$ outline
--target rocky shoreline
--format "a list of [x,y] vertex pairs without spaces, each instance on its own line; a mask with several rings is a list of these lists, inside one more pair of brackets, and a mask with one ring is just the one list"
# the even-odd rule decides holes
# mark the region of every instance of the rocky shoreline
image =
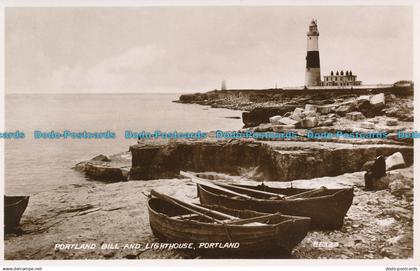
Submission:
[[[409,132],[413,130],[413,100],[412,89],[394,87],[385,89],[318,92],[311,90],[270,90],[216,91],[203,94],[181,95],[179,102],[204,104],[219,107],[244,110],[243,120],[246,128],[232,133],[293,132],[296,136],[282,139],[256,138],[244,138],[218,139],[213,131],[208,138],[201,140],[140,140],[126,152],[108,156],[100,155],[75,165],[74,169],[84,173],[88,178],[104,182],[61,186],[54,190],[33,195],[21,222],[20,232],[5,235],[5,259],[111,259],[196,258],[200,256],[190,252],[173,250],[156,250],[145,248],[146,244],[160,241],[153,236],[149,226],[147,206],[147,196],[152,189],[189,201],[198,202],[195,184],[179,175],[180,170],[198,172],[208,177],[244,184],[254,184],[262,181],[272,187],[318,188],[322,186],[329,188],[355,187],[353,203],[345,219],[343,228],[335,231],[312,231],[293,252],[292,257],[298,259],[318,259],[322,258],[357,259],[413,258],[413,165],[414,148],[412,139],[399,139],[396,134],[400,131]],[[379,154],[386,158],[387,170],[378,191],[369,191],[365,189],[364,175]],[[379,130],[388,136],[381,138],[326,137],[322,135],[338,133],[372,133]],[[59,249],[56,244],[97,244],[94,249]],[[123,244],[143,244],[139,249],[125,249]],[[308,132],[317,133],[318,137],[308,137]]]
[[[315,90],[301,89],[273,89],[251,90],[215,90],[204,93],[186,94],[180,96],[179,100],[175,101],[181,103],[191,103],[203,105],[207,105],[217,108],[225,108],[244,111],[242,117],[245,127],[251,127],[270,122],[268,118],[278,115],[283,115],[298,108],[305,108],[307,104],[321,107],[342,116],[353,111],[361,111],[365,117],[370,118],[379,115],[384,115],[395,118],[402,121],[413,121],[413,85],[408,86],[400,86],[371,88],[351,89],[319,89]],[[379,95],[378,94],[384,95],[384,105],[378,104],[372,107],[363,97]]]
[[[227,140],[219,142],[211,139],[204,141],[179,141],[147,143],[142,142],[131,147],[129,152],[108,156],[101,155],[76,165],[75,169],[83,171],[96,180],[103,176],[105,184],[97,183],[62,186],[52,191],[44,192],[32,196],[27,210],[21,221],[21,232],[5,236],[5,259],[119,259],[198,258],[203,257],[190,251],[168,250],[154,250],[145,246],[160,241],[153,236],[149,226],[147,210],[147,195],[154,189],[187,201],[198,202],[196,187],[194,183],[179,176],[179,169],[197,171],[204,177],[244,184],[254,184],[257,179],[273,187],[317,188],[321,186],[332,188],[354,187],[354,199],[342,229],[333,231],[312,231],[293,252],[292,257],[298,259],[317,259],[321,258],[358,259],[407,258],[413,257],[413,166],[413,147],[405,144],[364,144],[356,145],[351,143],[286,141],[274,142]],[[364,168],[377,154],[390,155],[400,153],[404,163],[401,167],[387,172],[387,186],[379,191],[365,191]],[[57,249],[56,244],[96,244],[96,249]],[[109,183],[109,178],[115,174],[115,169],[121,169],[121,173],[129,171],[125,180],[115,179],[116,183]],[[127,244],[141,244],[139,249],[124,249]],[[107,167],[111,175],[107,176]],[[99,172],[96,176],[91,174]]]

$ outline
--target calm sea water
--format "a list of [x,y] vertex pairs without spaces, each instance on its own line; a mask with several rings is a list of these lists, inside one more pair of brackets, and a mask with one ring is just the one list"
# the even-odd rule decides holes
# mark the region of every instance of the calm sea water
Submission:
[[[225,117],[240,116],[242,112],[224,109],[215,109],[198,105],[177,104],[172,102],[178,98],[179,94],[39,94],[35,95],[23,94],[6,95],[6,131],[19,130],[25,132],[27,138],[18,140],[5,140],[5,190],[7,194],[31,194],[51,189],[64,184],[84,183],[89,181],[83,175],[71,169],[74,164],[80,161],[89,159],[99,154],[111,154],[128,150],[129,146],[135,144],[137,140],[124,138],[124,130],[141,131],[153,131],[157,129],[163,131],[205,131],[238,129],[242,127],[241,119],[229,119]],[[73,140],[57,139],[33,139],[33,131],[38,130],[48,132],[53,130],[61,132],[65,129],[75,131],[89,131],[93,132],[111,130],[117,133],[117,139],[90,140],[86,139]]]

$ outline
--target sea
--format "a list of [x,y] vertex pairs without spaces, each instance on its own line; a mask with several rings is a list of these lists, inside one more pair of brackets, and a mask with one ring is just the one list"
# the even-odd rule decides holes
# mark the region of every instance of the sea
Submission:
[[[229,117],[240,117],[243,112],[226,109],[211,108],[207,106],[175,103],[180,94],[8,94],[5,98],[5,132],[21,131],[25,133],[25,139],[5,139],[5,193],[9,195],[30,195],[45,191],[51,190],[63,185],[94,182],[71,168],[78,162],[89,159],[99,154],[109,155],[129,150],[130,145],[136,144],[136,139],[125,139],[124,134],[126,130],[137,131],[190,132],[203,131],[230,130],[240,129],[243,125],[241,120]],[[34,139],[34,131],[49,132],[62,132],[66,130],[77,132],[101,132],[112,131],[116,133],[116,139]]]

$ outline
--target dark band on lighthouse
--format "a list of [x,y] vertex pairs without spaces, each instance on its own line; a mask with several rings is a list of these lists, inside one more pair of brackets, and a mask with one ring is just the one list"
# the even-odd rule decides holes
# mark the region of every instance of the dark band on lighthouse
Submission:
[[320,68],[320,62],[319,55],[319,51],[309,51],[307,52],[306,63],[306,68]]

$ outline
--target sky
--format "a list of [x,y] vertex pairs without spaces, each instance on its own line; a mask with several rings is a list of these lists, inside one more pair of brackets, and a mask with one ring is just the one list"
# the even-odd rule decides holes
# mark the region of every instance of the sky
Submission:
[[219,7],[202,7],[60,7],[50,8],[40,7],[6,7],[5,38],[5,69],[6,93],[113,93],[202,92],[220,88],[222,80],[226,81],[227,88],[266,88],[303,85],[305,74],[306,34],[310,21],[314,18],[318,21],[321,74],[326,76],[332,70],[352,70],[364,84],[391,83],[400,80],[413,80],[413,20],[411,7],[397,6],[364,6],[360,7],[308,6],[293,7],[283,6],[248,7],[241,6]]

